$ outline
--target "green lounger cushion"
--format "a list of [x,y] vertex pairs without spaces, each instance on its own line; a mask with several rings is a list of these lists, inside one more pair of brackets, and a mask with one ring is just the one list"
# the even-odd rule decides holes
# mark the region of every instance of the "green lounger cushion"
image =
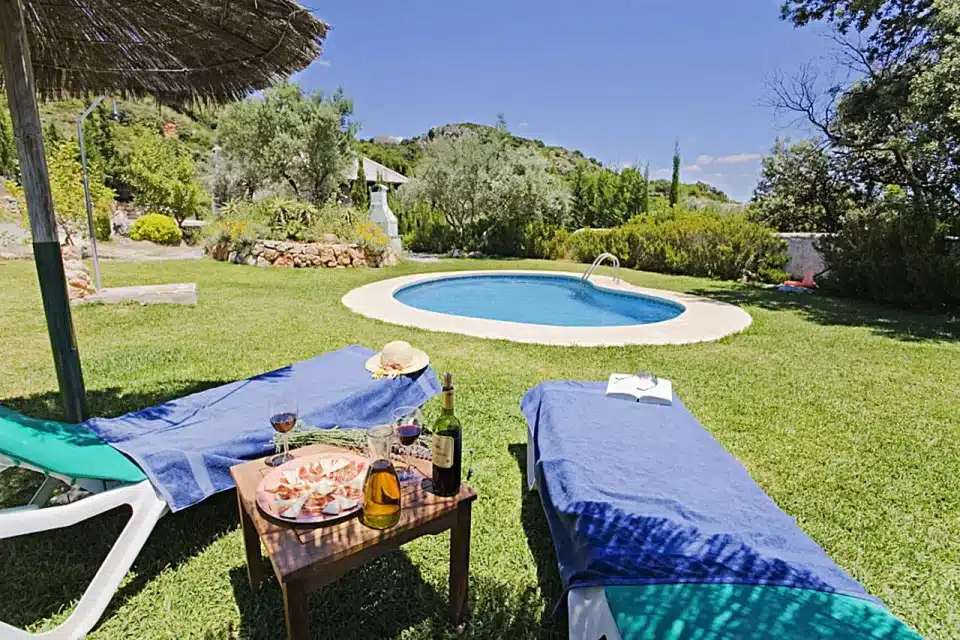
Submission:
[[123,454],[109,445],[83,426],[53,421],[30,418],[0,405],[0,453],[20,463],[25,463],[48,472],[74,479],[92,479],[109,480],[133,483],[148,479],[143,471]]
[[605,588],[608,605],[624,640],[766,640],[772,638],[783,640],[836,639],[853,640],[923,640],[880,604],[862,598],[791,587],[733,584],[669,584],[642,586],[613,586]]

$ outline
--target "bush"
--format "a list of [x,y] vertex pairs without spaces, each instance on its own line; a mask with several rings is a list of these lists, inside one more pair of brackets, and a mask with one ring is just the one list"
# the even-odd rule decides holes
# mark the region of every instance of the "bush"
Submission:
[[131,227],[129,237],[134,240],[141,241],[147,241],[167,245],[179,245],[182,239],[182,233],[173,218],[162,214],[152,213],[138,218]]
[[952,255],[948,249],[945,229],[934,220],[915,217],[906,202],[887,202],[878,202],[865,210],[848,214],[838,234],[821,239],[819,248],[829,269],[821,285],[837,294],[907,307],[933,309],[940,307],[960,305],[960,256]]
[[107,214],[96,214],[94,217],[94,228],[95,236],[98,241],[109,241],[112,231],[112,222],[110,216]]
[[358,222],[355,229],[355,240],[358,245],[363,248],[366,252],[379,255],[385,251],[389,244],[389,239],[385,232],[375,223],[369,220]]
[[398,209],[398,224],[404,247],[409,250],[417,252],[434,253],[445,253],[454,246],[455,240],[454,235],[446,224],[443,214],[422,203],[415,203]]
[[618,228],[601,230],[585,230],[574,234],[567,240],[565,248],[574,260],[590,263],[601,253],[608,252],[616,255],[624,266],[643,270],[724,279],[750,278],[773,282],[781,280],[785,274],[781,271],[787,260],[784,242],[773,234],[772,230],[737,216],[681,212],[671,217],[641,216]]

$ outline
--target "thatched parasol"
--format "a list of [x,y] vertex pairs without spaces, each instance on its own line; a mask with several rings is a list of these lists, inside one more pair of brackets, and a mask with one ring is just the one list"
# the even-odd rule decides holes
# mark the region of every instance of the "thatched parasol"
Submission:
[[27,203],[39,279],[62,397],[67,415],[76,422],[85,418],[86,410],[82,376],[60,253],[36,96],[52,98],[93,94],[152,95],[169,102],[203,99],[218,101],[240,98],[310,64],[319,54],[328,27],[295,2],[281,0],[0,0],[0,52],[3,84],[9,100]]

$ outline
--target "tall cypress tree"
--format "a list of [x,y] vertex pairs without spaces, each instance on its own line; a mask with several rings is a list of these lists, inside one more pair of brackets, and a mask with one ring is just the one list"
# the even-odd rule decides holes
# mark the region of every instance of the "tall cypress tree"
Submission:
[[362,212],[369,210],[369,191],[365,174],[364,163],[364,157],[359,155],[357,157],[358,166],[356,179],[351,187],[350,196],[350,200],[355,207]]
[[647,161],[644,172],[643,181],[642,212],[646,214],[650,212],[650,165]]
[[680,153],[679,142],[677,139],[675,146],[675,152],[673,158],[673,167],[672,180],[670,189],[669,200],[671,207],[675,206],[679,203],[680,195],[680,176],[681,158]]

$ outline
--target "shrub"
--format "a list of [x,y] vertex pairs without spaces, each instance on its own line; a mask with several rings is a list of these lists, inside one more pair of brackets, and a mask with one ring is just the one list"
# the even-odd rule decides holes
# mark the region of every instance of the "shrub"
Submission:
[[147,241],[167,245],[179,245],[182,239],[182,233],[173,218],[162,214],[152,213],[138,218],[131,227],[129,235],[132,240]]
[[389,239],[385,232],[375,223],[369,220],[359,222],[356,226],[354,241],[369,253],[375,254],[379,255],[385,251],[389,244]]
[[94,228],[95,236],[98,241],[109,241],[112,231],[112,222],[109,214],[101,214],[94,215]]
[[399,227],[404,247],[411,251],[431,253],[444,253],[453,247],[455,242],[454,235],[446,224],[443,214],[422,203],[414,203],[407,206],[402,206],[398,209]]
[[671,217],[642,216],[632,220],[622,227],[602,230],[585,230],[574,234],[567,240],[565,248],[574,260],[591,263],[600,253],[608,252],[616,255],[624,266],[650,271],[726,279],[745,277],[775,282],[784,276],[781,270],[787,260],[784,242],[773,234],[772,230],[749,221],[743,217],[681,212]]
[[960,305],[960,256],[952,255],[948,249],[945,230],[933,219],[915,216],[906,202],[882,201],[862,210],[847,215],[838,234],[821,239],[819,248],[829,269],[821,283],[825,288],[838,294],[906,307],[929,308]]

